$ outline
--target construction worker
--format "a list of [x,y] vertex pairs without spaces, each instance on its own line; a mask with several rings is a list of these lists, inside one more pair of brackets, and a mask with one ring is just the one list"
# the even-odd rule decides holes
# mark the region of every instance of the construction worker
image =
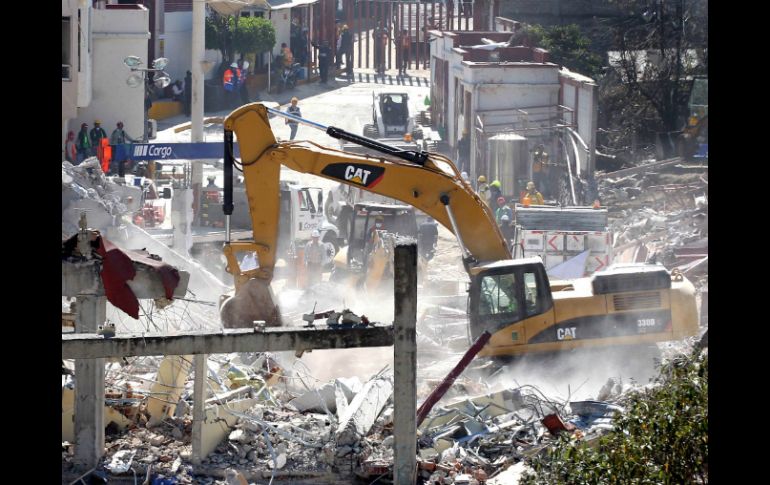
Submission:
[[107,138],[107,135],[104,129],[100,126],[101,122],[98,118],[94,122],[94,127],[90,131],[90,138],[92,147],[100,147],[100,140],[103,138]]
[[489,206],[490,200],[490,194],[489,187],[486,181],[486,177],[483,175],[479,175],[477,182],[477,193],[482,200]]
[[[136,140],[131,138],[123,129],[124,125],[122,121],[118,121],[115,129],[110,136],[110,145],[115,146],[123,145],[129,142],[135,142]],[[119,161],[117,155],[115,160],[118,167],[118,173],[121,177],[125,175],[125,165],[127,150],[123,150],[121,159]],[[119,153],[116,148],[116,155]]]
[[311,241],[306,245],[304,250],[307,279],[307,285],[310,286],[321,281],[322,265],[323,263],[325,247],[320,241],[320,232],[317,230],[313,230],[311,234]]
[[533,181],[535,184],[537,189],[543,192],[545,191],[545,186],[547,175],[548,154],[544,150],[544,145],[539,145],[534,152],[532,168]]
[[544,205],[544,199],[541,193],[537,191],[536,187],[534,182],[531,181],[527,183],[526,189],[526,193],[521,197],[521,202],[524,206],[537,205]]
[[505,198],[501,196],[496,199],[498,207],[495,214],[498,226],[502,226],[502,217],[506,215],[509,222],[513,216],[512,209],[508,206]]
[[511,219],[507,213],[500,216],[500,229],[503,235],[507,245],[510,246],[511,242],[513,238],[513,226],[511,223]]
[[65,142],[65,160],[73,164],[74,165],[77,161],[77,148],[75,142],[75,132],[70,130],[67,135],[67,138]]
[[85,159],[93,155],[91,142],[90,137],[88,131],[88,127],[87,123],[81,123],[81,129],[77,135],[76,148],[77,146],[77,162],[80,163]]
[[223,77],[223,86],[229,106],[233,106],[237,99],[237,93],[238,81],[241,74],[236,62],[232,62],[229,68],[225,70]]
[[490,185],[489,183],[490,195],[490,200],[497,200],[502,195],[501,186],[501,182],[498,180],[494,180]]

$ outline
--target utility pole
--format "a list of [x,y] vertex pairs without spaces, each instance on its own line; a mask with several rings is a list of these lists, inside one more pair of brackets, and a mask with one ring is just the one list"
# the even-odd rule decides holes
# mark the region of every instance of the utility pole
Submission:
[[[205,1],[193,1],[192,42],[192,60],[191,64],[192,72],[191,127],[192,142],[203,142],[204,88],[204,78],[203,65],[205,52],[204,48],[205,42]],[[194,212],[195,220],[199,217],[200,198],[203,180],[203,163],[199,161],[192,161],[192,185]]]

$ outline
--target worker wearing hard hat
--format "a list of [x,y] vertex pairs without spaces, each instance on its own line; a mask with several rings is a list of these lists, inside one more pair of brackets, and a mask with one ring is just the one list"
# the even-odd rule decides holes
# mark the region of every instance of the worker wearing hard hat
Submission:
[[508,205],[504,197],[501,196],[497,198],[497,207],[495,215],[498,226],[502,226],[502,219],[504,216],[508,218],[506,220],[511,221],[513,214],[512,209]]
[[478,177],[477,186],[477,193],[482,200],[488,205],[490,205],[490,190],[485,177],[486,176],[482,175]]
[[101,145],[100,140],[107,137],[106,131],[101,127],[101,121],[97,118],[94,122],[94,126],[89,133],[91,141],[91,147],[98,147]]
[[322,268],[324,257],[324,247],[320,240],[320,232],[317,230],[313,230],[311,234],[311,241],[306,244],[304,252],[306,268],[307,270],[307,282],[308,286],[312,285],[321,281]]
[[495,180],[489,185],[490,191],[490,200],[494,200],[496,201],[502,194],[501,183],[499,180]]
[[231,107],[237,105],[238,95],[239,78],[241,77],[241,72],[236,62],[232,62],[229,68],[224,71],[223,78],[223,85],[228,103]]
[[521,203],[526,207],[533,205],[544,205],[544,200],[542,194],[538,192],[533,181],[527,182],[526,191],[522,196]]
[[546,181],[548,173],[549,157],[547,152],[545,152],[543,145],[539,145],[536,149],[533,156],[532,172],[533,180],[538,190],[543,191],[545,190]]

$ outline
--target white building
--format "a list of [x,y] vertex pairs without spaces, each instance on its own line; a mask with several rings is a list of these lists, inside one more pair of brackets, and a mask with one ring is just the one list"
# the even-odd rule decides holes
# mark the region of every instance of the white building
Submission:
[[130,55],[137,55],[147,64],[149,12],[143,5],[108,5],[100,4],[100,8],[93,9],[89,0],[62,0],[62,44],[63,50],[62,73],[62,144],[68,130],[78,131],[82,123],[87,123],[90,130],[95,119],[100,119],[107,134],[111,133],[118,121],[123,121],[127,132],[134,137],[140,137],[143,132],[144,114],[144,91],[141,87],[131,88],[125,83],[131,71],[123,64],[124,58]]
[[504,195],[518,194],[523,184],[532,179],[531,152],[537,144],[544,144],[553,161],[570,160],[583,177],[593,172],[597,108],[596,99],[596,84],[589,78],[576,74],[548,61],[548,52],[542,49],[491,44],[508,42],[511,32],[471,31],[431,31],[431,112],[434,125],[454,149],[464,135],[470,137],[470,154],[469,173],[474,180],[480,175],[501,180]]

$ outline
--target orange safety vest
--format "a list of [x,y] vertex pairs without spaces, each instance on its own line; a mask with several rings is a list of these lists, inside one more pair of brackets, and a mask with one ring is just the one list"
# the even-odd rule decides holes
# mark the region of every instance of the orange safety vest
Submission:
[[234,83],[233,76],[234,78],[234,73],[232,70],[232,68],[228,68],[224,73],[223,80],[224,88],[229,91],[232,91],[234,88]]
[[108,173],[112,155],[112,148],[109,144],[109,139],[105,138],[100,139],[100,144],[97,148],[97,158],[100,160],[103,173]]

